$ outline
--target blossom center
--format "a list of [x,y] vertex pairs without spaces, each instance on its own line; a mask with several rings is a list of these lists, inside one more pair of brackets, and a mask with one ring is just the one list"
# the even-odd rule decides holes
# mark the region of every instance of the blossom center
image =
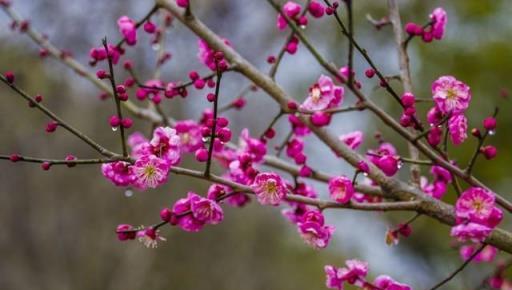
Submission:
[[320,101],[321,95],[321,91],[317,84],[311,90],[311,96],[312,100],[314,103],[318,103]]
[[275,194],[278,190],[277,183],[275,181],[271,180],[267,182],[266,182],[264,186],[266,192],[268,192],[270,194]]

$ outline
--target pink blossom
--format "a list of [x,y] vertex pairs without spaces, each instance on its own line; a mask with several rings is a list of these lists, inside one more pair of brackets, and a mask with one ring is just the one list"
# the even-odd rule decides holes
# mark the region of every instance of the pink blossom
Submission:
[[153,80],[149,80],[144,83],[145,88],[138,88],[136,91],[136,95],[137,99],[142,101],[149,97],[150,97],[153,102],[153,103],[157,104],[161,102],[161,97],[162,99],[161,93],[162,91],[155,88],[160,88],[164,86],[163,82],[161,80],[155,79]]
[[442,113],[447,114],[452,113],[450,114],[456,115],[464,112],[468,107],[471,100],[471,91],[469,86],[452,76],[442,76],[432,83],[432,90],[433,98],[436,104],[436,106]]
[[326,287],[330,289],[335,289],[342,290],[344,289],[343,284],[343,280],[340,279],[341,274],[339,270],[341,269],[331,265],[325,265],[324,269],[326,276]]
[[450,172],[444,168],[440,166],[435,165],[431,167],[431,172],[434,177],[436,181],[441,181],[445,183],[451,183],[452,181],[452,176]]
[[155,229],[150,227],[146,229],[140,230],[137,233],[138,240],[142,243],[148,248],[156,248],[158,244],[158,241],[165,241],[166,239],[159,234],[159,230],[155,230]]
[[192,203],[202,200],[200,196],[193,192],[188,192],[187,197],[179,199],[174,205],[172,209],[173,214],[177,217],[177,224],[184,230],[190,232],[196,232],[200,231],[203,227],[206,221],[197,219],[191,212],[192,208],[191,207]]
[[194,218],[207,224],[218,224],[223,220],[224,216],[223,211],[219,204],[215,201],[210,199],[204,198],[200,198],[198,199],[196,198],[191,200],[191,208],[192,214]]
[[[92,48],[89,53],[89,55],[93,61],[94,62],[102,61],[103,60],[107,59],[108,56],[104,46],[103,46],[96,48]],[[121,54],[121,53],[117,47],[111,44],[108,44],[107,46],[109,54],[113,64],[117,64],[119,61]]]
[[121,161],[116,161],[118,162],[106,163],[102,164],[101,169],[103,175],[113,183],[118,186],[128,186],[132,184],[135,180],[134,170],[132,165],[127,162]]
[[455,210],[457,218],[474,222],[482,223],[486,221],[490,217],[495,204],[495,197],[493,193],[485,189],[477,187],[471,187],[461,194],[457,201],[455,206]]
[[453,143],[453,144],[458,145],[462,143],[466,140],[467,136],[467,127],[468,129],[467,119],[464,115],[460,115],[452,116],[448,121],[448,127],[450,138]]
[[260,162],[263,158],[267,151],[266,145],[259,139],[254,138],[250,136],[249,132],[250,131],[246,128],[241,131],[239,145],[240,143],[240,152],[248,153],[254,162]]
[[117,23],[119,28],[120,33],[122,34],[125,39],[127,44],[131,46],[135,45],[137,41],[137,37],[136,24],[133,20],[126,16],[123,16],[118,19]]
[[286,196],[287,189],[285,184],[281,177],[277,174],[272,172],[263,172],[265,173],[260,173],[256,176],[252,185],[251,186],[254,191],[259,202],[264,205],[279,205],[280,201]]
[[135,178],[134,185],[140,189],[155,188],[160,185],[161,185],[167,181],[170,165],[168,161],[158,157],[154,155],[144,155],[137,160],[133,166],[133,171]]
[[159,127],[154,130],[152,138],[149,143],[151,147],[150,149],[153,154],[168,161],[170,165],[175,165],[179,163],[181,157],[180,154],[181,138],[177,135],[176,130],[169,127]]
[[[496,256],[497,252],[497,249],[492,246],[488,245],[484,247],[484,248],[481,252],[474,257],[473,261],[478,262],[486,262],[488,263],[493,261]],[[472,256],[477,249],[477,245],[465,245],[460,248],[460,254],[463,260],[466,261]]]
[[331,114],[327,112],[316,111],[318,112],[314,112],[310,117],[310,121],[314,126],[321,127],[329,125],[331,120]]
[[300,105],[300,109],[306,111],[321,111],[329,108],[333,108],[338,106],[343,100],[344,95],[344,91],[343,87],[337,86],[335,85],[330,77],[323,75],[321,75],[317,83],[314,84],[309,90],[309,94],[308,96],[302,105]]
[[[301,5],[298,4],[292,1],[289,1],[283,5],[282,9],[282,13],[283,13],[289,18],[292,20],[298,20],[298,17],[302,9]],[[279,30],[283,30],[288,26],[287,23],[286,19],[279,13],[277,17],[277,26]]]
[[326,248],[328,244],[334,231],[334,227],[332,226],[322,225],[318,223],[306,221],[307,222],[298,222],[298,230],[301,236],[306,243],[316,249],[321,249]]
[[432,29],[431,33],[434,38],[439,40],[443,38],[445,31],[447,23],[447,16],[446,12],[443,8],[439,7],[435,9],[434,9],[432,13],[430,14],[430,18],[432,22]]
[[220,184],[211,184],[208,190],[207,194],[207,198],[212,200],[216,200],[221,197],[227,194],[232,192],[232,189],[224,185]]
[[338,177],[334,177],[329,180],[329,189],[330,195],[332,199],[339,203],[345,204],[349,202],[353,195],[355,191],[351,180],[345,176],[340,176]]
[[309,5],[308,8],[309,13],[314,17],[316,18],[320,18],[324,15],[325,11],[325,7],[324,4],[316,0],[312,0]]
[[364,287],[365,283],[366,276],[368,272],[368,264],[365,262],[353,259],[345,261],[346,267],[338,268],[334,266],[330,265],[326,265],[324,268],[326,275],[326,286],[331,289],[344,289],[343,285],[345,282],[349,284],[355,285],[359,287]]
[[301,121],[296,115],[292,114],[291,113],[288,117],[288,121],[289,121],[292,127],[293,131],[294,134],[298,136],[304,136],[309,134],[310,133],[310,129],[306,126],[306,124]]
[[200,126],[198,123],[192,120],[185,120],[181,121],[177,121],[175,127],[176,133],[180,138],[181,148],[185,152],[192,153],[203,146],[202,135],[201,136]]
[[447,190],[447,185],[445,182],[441,181],[435,181],[431,184],[429,184],[427,178],[422,176],[420,179],[420,184],[422,191],[423,191],[429,195],[436,199],[440,199],[443,197]]
[[375,165],[381,169],[387,176],[392,176],[396,174],[399,168],[399,157],[390,155],[386,155],[381,157],[377,160],[377,161]]
[[362,144],[363,140],[363,133],[360,131],[356,131],[342,135],[339,137],[340,141],[344,143],[352,149],[356,149]]
[[479,224],[470,222],[466,224],[462,224],[452,227],[451,232],[451,236],[456,238],[462,242],[471,241],[476,243],[484,241],[491,233],[492,229],[484,225]]
[[117,236],[120,241],[132,240],[135,239],[136,235],[136,231],[132,230],[134,229],[132,225],[126,224],[121,224],[117,226],[116,231]]
[[[224,58],[220,59],[216,59],[215,56],[215,50],[212,49],[205,40],[201,39],[198,42],[198,49],[199,47],[198,57],[203,64],[207,66],[210,70],[215,71],[217,68],[217,63],[221,69],[223,67],[227,68],[228,66],[227,60]],[[227,39],[223,39],[225,45],[231,46],[230,42]]]
[[397,282],[390,277],[386,275],[380,275],[375,279],[374,284],[380,290],[412,290],[412,287],[408,286],[408,285]]
[[248,194],[244,193],[239,193],[231,195],[226,199],[228,204],[234,207],[242,207],[244,206],[251,201],[251,200]]

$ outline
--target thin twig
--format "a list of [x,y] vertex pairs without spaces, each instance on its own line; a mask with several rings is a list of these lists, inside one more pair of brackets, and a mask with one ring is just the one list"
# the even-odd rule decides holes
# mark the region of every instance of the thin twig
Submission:
[[110,54],[108,48],[107,39],[106,36],[103,40],[103,45],[107,54],[109,71],[110,73],[108,78],[109,78],[111,84],[115,102],[116,108],[117,116],[120,122],[119,127],[123,156],[128,157],[128,152],[126,143],[124,127],[122,123],[123,117],[121,107],[121,101],[119,98],[118,93],[116,89],[116,84],[114,71],[112,59],[112,55]]
[[58,125],[64,128],[77,137],[85,142],[102,155],[108,157],[116,157],[119,155],[112,152],[103,147],[86,135],[75,128],[59,117],[54,113],[42,104],[37,102],[30,96],[25,92],[12,83],[8,82],[4,76],[0,74],[0,80],[8,86],[19,95],[32,104],[38,109],[50,118],[58,123]]
[[211,130],[211,136],[209,142],[210,142],[208,152],[208,157],[205,170],[204,173],[205,176],[209,176],[214,147],[215,137],[216,139],[217,118],[218,110],[218,106],[220,87],[222,77],[222,73],[217,62],[216,67],[217,80],[216,84],[215,93],[215,97],[213,107],[213,122]]
[[434,290],[439,288],[451,280],[459,273],[484,249],[486,245],[484,242],[470,257],[453,272],[447,277],[441,281],[431,288],[428,290]]
[[[32,157],[17,155],[18,160],[14,161],[15,162],[41,163],[45,163],[46,162],[53,165],[62,165],[85,164],[97,164],[110,163],[120,161],[124,161],[129,162],[129,160],[123,157],[117,157],[106,159],[77,159],[73,160],[55,159],[40,158]],[[12,156],[6,155],[0,155],[0,160],[10,160]]]

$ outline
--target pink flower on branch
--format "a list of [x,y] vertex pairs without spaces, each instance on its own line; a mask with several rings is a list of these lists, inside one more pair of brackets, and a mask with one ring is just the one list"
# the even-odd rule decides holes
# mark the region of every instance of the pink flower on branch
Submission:
[[265,173],[260,173],[256,176],[252,185],[251,186],[254,191],[259,202],[264,205],[279,205],[281,201],[286,195],[287,190],[286,185],[282,179],[278,174],[271,172],[270,173],[264,172]]
[[343,87],[336,86],[330,77],[322,75],[319,79],[309,90],[308,96],[304,102],[300,107],[301,110],[308,111],[321,111],[330,108],[334,108],[341,104],[343,100],[344,96],[344,91]]
[[138,189],[144,190],[150,188],[155,188],[165,183],[167,180],[170,167],[170,163],[166,160],[158,157],[154,155],[144,155],[137,160],[133,166],[133,172],[135,177],[134,184]]
[[452,76],[442,76],[432,83],[432,90],[433,98],[438,109],[444,114],[449,114],[456,115],[464,112],[469,106],[471,99],[471,91],[469,86]]
[[123,16],[118,19],[117,23],[119,28],[120,33],[121,33],[126,41],[127,44],[131,46],[135,45],[137,41],[137,32],[136,25],[135,21],[134,21],[127,16]]
[[344,204],[348,203],[351,199],[355,192],[352,182],[350,179],[344,176],[338,176],[340,177],[335,177],[329,180],[329,189],[330,195],[332,199],[339,203]]

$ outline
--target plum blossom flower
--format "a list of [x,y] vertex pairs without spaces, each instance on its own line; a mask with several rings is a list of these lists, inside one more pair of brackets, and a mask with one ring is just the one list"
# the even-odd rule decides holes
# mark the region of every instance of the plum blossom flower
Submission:
[[440,40],[443,38],[445,31],[447,23],[447,14],[446,12],[443,8],[439,7],[435,9],[434,9],[432,13],[430,14],[430,18],[432,22],[432,28],[431,32],[433,37],[436,39]]
[[[221,69],[223,67],[227,68],[228,66],[227,60],[224,58],[217,60],[215,58],[215,51],[211,48],[210,47],[206,41],[202,39],[201,38],[198,42],[198,49],[199,47],[198,57],[203,64],[207,66],[210,70],[215,71],[217,68],[217,63]],[[227,39],[223,39],[225,45],[231,46],[231,44]]]
[[125,39],[127,44],[131,46],[135,45],[137,41],[137,36],[136,25],[135,21],[126,16],[123,16],[118,19],[117,23],[119,28],[120,33],[122,34]]
[[176,122],[175,129],[177,134],[180,138],[181,147],[184,152],[192,153],[194,152],[203,146],[201,131],[201,126],[196,122],[192,120],[184,120]]
[[352,149],[354,150],[356,149],[362,144],[363,140],[363,133],[360,131],[356,131],[342,135],[339,137],[340,141],[344,143]]
[[460,114],[461,115],[452,116],[448,121],[448,129],[451,141],[454,143],[452,144],[458,145],[464,142],[467,138],[467,127],[468,129],[467,119],[464,115]]
[[304,103],[300,105],[300,109],[306,111],[321,111],[329,108],[333,108],[338,106],[343,100],[344,96],[344,91],[343,87],[336,86],[330,77],[323,75],[321,75],[319,79],[309,90],[309,94]]
[[251,186],[254,191],[259,202],[264,205],[278,205],[281,201],[286,195],[287,188],[284,182],[281,177],[277,174],[272,172],[263,172],[265,173],[260,173],[256,176],[252,185]]
[[457,225],[452,228],[451,233],[452,236],[463,242],[470,240],[474,242],[479,242],[484,240],[489,235],[493,228],[499,224],[503,218],[503,214],[501,210],[495,206],[495,197],[493,193],[485,189],[476,187],[472,187],[465,191],[458,199],[455,206],[456,219]]
[[455,208],[457,218],[481,223],[485,222],[491,215],[495,204],[495,197],[493,193],[485,189],[477,187],[472,187],[467,190],[461,194],[456,203]]
[[[292,1],[289,1],[283,5],[282,9],[282,13],[283,13],[289,18],[293,20],[298,17],[302,9],[301,5],[298,4]],[[279,13],[277,17],[277,26],[279,30],[285,30],[288,25],[286,19]]]
[[192,214],[194,218],[207,224],[218,224],[223,220],[224,216],[223,211],[219,204],[215,201],[210,199],[200,197],[199,199],[195,198],[196,199],[191,200],[191,208]]
[[460,224],[451,228],[451,236],[456,237],[460,242],[471,241],[476,243],[484,241],[486,237],[490,235],[492,228],[476,223],[471,222],[466,224]]
[[146,229],[139,230],[136,235],[139,241],[144,244],[147,248],[156,248],[158,245],[158,241],[166,241],[165,237],[160,236],[159,231],[151,227],[150,227]]
[[330,195],[332,199],[339,203],[345,204],[349,202],[355,192],[353,185],[351,180],[345,176],[335,177],[330,179],[328,184]]
[[[190,214],[192,209],[192,203],[202,200],[200,196],[193,192],[188,192],[187,197],[177,200],[173,206],[172,211],[173,215],[177,217],[177,225],[186,231],[191,232],[199,232],[203,227],[206,221],[197,219],[193,214]],[[199,215],[201,218],[202,216],[200,213]]]
[[333,226],[325,225],[323,215],[319,211],[315,210],[311,210],[304,213],[301,219],[297,224],[298,230],[305,243],[311,246],[316,249],[321,249],[326,248],[328,244],[335,229]]
[[326,286],[331,289],[344,289],[343,285],[345,282],[349,284],[355,285],[360,287],[364,286],[366,276],[368,272],[368,264],[365,262],[353,259],[345,261],[346,267],[338,268],[334,266],[330,265],[326,265],[324,268],[326,275]]
[[240,149],[240,153],[248,153],[254,162],[260,162],[263,158],[267,151],[266,145],[259,139],[254,138],[250,136],[249,131],[246,127],[241,131],[239,144]]
[[155,155],[168,161],[170,165],[175,165],[179,163],[180,159],[180,154],[181,138],[177,135],[176,130],[169,127],[159,127],[154,130],[152,138],[149,143],[151,147],[151,152]]
[[134,184],[136,187],[143,190],[149,188],[155,188],[161,185],[167,181],[170,165],[168,161],[158,157],[154,155],[144,155],[138,159],[133,166],[133,172],[135,177]]
[[102,164],[101,169],[103,175],[113,183],[117,186],[122,186],[122,187],[131,185],[135,181],[135,177],[132,165],[127,162],[121,161],[116,161],[118,162],[106,163]]
[[409,286],[405,284],[400,283],[394,280],[389,276],[385,275],[380,275],[375,279],[374,284],[380,290],[412,290],[412,287]]
[[432,90],[433,98],[436,104],[436,106],[442,113],[456,115],[464,112],[468,107],[471,100],[471,91],[469,86],[452,76],[442,76],[432,83]]

